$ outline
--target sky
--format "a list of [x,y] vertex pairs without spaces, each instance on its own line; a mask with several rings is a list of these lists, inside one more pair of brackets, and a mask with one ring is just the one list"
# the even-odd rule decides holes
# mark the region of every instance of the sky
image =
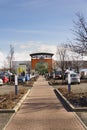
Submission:
[[4,61],[7,56],[8,56],[10,48],[10,44],[14,46],[14,53],[15,51],[14,59],[17,60],[30,60],[30,58],[29,54],[39,52],[50,52],[55,54],[56,52],[56,48],[59,44],[67,42],[68,40],[73,38],[73,35],[71,30],[73,27],[73,22],[76,18],[76,14],[77,12],[82,13],[86,18],[87,6],[87,0],[0,0],[0,58],[1,56],[0,61]]

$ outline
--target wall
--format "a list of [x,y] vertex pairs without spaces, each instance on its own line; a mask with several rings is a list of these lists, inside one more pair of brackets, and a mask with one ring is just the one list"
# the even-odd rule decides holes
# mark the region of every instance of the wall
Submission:
[[40,62],[44,62],[48,63],[48,72],[51,72],[52,68],[52,59],[31,59],[31,69],[34,70],[35,70],[36,63]]

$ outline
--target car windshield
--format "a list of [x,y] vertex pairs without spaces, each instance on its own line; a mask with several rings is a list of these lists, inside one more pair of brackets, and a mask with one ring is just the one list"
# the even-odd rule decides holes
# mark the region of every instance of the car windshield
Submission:
[[71,77],[76,77],[78,75],[74,74],[71,74]]
[[55,74],[61,75],[63,73],[60,71],[56,71]]

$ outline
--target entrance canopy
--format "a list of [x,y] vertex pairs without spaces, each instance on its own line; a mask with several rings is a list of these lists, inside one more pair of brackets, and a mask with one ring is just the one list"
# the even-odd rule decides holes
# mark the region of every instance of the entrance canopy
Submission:
[[43,53],[34,53],[30,54],[31,58],[53,58],[51,57],[55,54],[49,53],[45,53],[41,52]]

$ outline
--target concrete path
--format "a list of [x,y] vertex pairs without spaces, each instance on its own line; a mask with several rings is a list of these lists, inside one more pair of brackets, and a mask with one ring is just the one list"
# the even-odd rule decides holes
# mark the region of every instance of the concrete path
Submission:
[[71,112],[67,112],[64,108],[60,102],[57,98],[54,92],[52,87],[48,85],[48,83],[43,77],[39,77],[39,78],[32,88],[30,93],[22,105],[20,109],[13,118],[7,127],[6,130],[84,130],[83,126],[81,124],[74,114]]

